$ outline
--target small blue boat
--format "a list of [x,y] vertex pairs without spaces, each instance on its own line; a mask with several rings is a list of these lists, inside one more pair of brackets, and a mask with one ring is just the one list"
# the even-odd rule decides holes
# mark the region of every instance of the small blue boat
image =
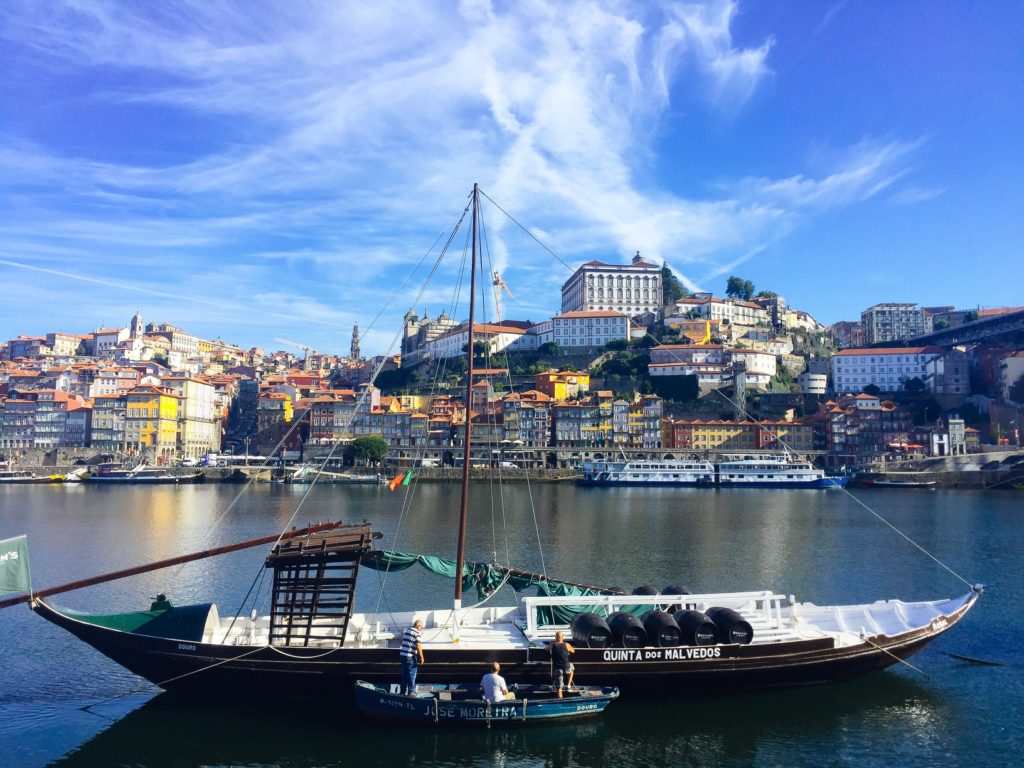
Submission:
[[416,695],[403,695],[387,687],[357,680],[355,687],[357,705],[364,714],[421,723],[483,723],[489,726],[493,723],[519,723],[557,720],[592,716],[601,714],[608,704],[620,695],[617,687],[577,687],[558,698],[555,689],[549,685],[510,685],[509,690],[515,694],[515,698],[497,702],[483,700],[480,685],[443,685],[419,686]]

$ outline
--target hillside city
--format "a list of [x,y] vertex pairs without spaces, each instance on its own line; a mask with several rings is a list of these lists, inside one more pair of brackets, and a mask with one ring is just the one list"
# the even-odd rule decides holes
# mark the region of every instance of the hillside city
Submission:
[[[267,351],[199,337],[168,323],[146,323],[138,312],[124,327],[100,328],[88,333],[52,332],[0,341],[0,462],[53,465],[91,457],[166,465],[226,452],[309,461],[342,447],[349,464],[360,459],[350,444],[374,436],[386,442],[389,463],[451,465],[460,459],[465,421],[470,419],[475,462],[517,468],[574,468],[586,457],[792,450],[834,468],[983,451],[986,445],[1019,446],[1024,404],[1024,307],[962,309],[887,302],[867,307],[858,319],[824,326],[807,313],[789,306],[781,295],[730,276],[723,296],[688,292],[667,266],[650,263],[638,253],[627,264],[583,263],[562,286],[560,314],[536,323],[498,317],[474,326],[474,380],[469,404],[465,398],[467,323],[445,315],[404,315],[400,355],[363,357],[356,325],[348,355]],[[506,287],[496,272],[492,284],[498,297]]]

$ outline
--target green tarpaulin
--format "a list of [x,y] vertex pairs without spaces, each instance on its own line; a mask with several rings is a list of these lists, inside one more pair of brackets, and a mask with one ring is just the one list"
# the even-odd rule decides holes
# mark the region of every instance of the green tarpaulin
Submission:
[[28,556],[27,536],[23,535],[0,541],[0,596],[7,594],[29,592],[31,583]]
[[[487,597],[505,581],[518,593],[536,587],[537,596],[581,597],[608,594],[605,590],[586,588],[536,577],[512,574],[506,569],[488,563],[475,562],[464,564],[462,576],[465,591],[475,587],[480,601]],[[364,555],[361,562],[364,566],[383,571],[401,571],[417,564],[438,575],[454,579],[456,568],[455,561],[438,557],[381,550],[375,550]],[[568,624],[577,613],[592,609],[585,605],[568,605],[543,608],[539,613],[540,624]]]

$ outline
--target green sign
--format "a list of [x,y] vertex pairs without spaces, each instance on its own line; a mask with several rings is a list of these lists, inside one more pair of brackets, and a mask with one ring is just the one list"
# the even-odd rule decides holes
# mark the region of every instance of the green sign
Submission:
[[12,593],[22,593],[30,591],[30,576],[28,556],[27,536],[23,535],[8,539],[0,540],[0,596]]

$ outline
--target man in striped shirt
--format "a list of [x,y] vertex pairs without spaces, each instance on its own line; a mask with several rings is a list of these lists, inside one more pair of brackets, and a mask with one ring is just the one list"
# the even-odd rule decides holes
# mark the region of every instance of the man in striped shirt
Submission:
[[418,665],[423,664],[424,660],[421,638],[424,625],[422,620],[416,619],[410,627],[404,632],[400,653],[402,673],[401,684],[401,695],[408,695],[414,693],[416,689],[416,677]]

